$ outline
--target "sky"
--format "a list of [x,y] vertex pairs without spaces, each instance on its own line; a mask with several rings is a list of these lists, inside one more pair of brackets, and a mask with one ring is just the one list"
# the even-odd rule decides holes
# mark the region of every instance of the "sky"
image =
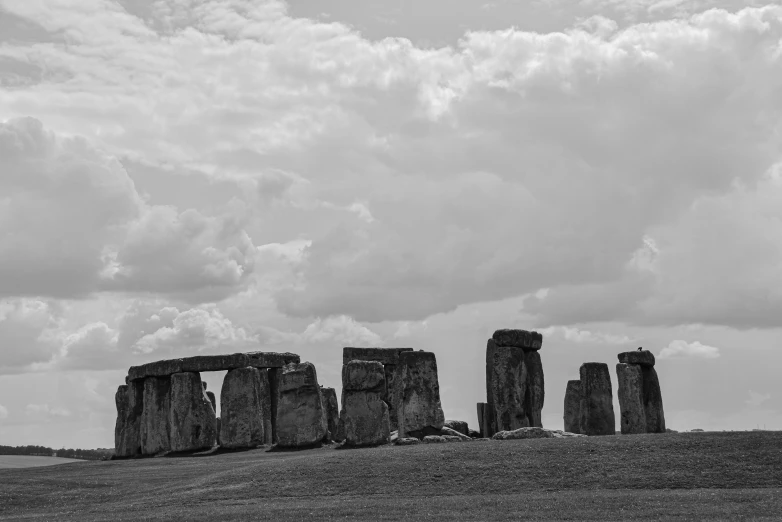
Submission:
[[[616,354],[642,346],[656,355],[668,428],[682,430],[782,429],[782,198],[782,5],[723,0],[439,0],[390,2],[375,0],[0,0],[0,444],[92,448],[113,446],[114,394],[131,365],[175,357],[260,350],[291,351],[316,365],[320,384],[340,390],[342,346],[412,347],[436,353],[444,415],[477,425],[476,403],[485,401],[485,342],[499,327],[542,331],[546,391],[543,426],[561,430],[565,387],[584,362],[606,362],[611,370],[617,421]],[[219,396],[222,373],[201,376]]]

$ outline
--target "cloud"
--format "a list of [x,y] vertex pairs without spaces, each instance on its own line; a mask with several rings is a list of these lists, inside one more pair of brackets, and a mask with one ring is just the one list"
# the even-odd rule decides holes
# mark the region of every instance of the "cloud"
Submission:
[[7,419],[9,415],[8,409],[6,407],[1,404],[0,405],[0,419]]
[[353,318],[343,315],[341,316],[334,316],[323,319],[319,318],[309,325],[305,329],[301,336],[302,340],[309,343],[316,343],[333,342],[338,343],[344,346],[382,346],[383,342],[380,336],[366,327],[356,322]]
[[688,343],[682,340],[674,340],[666,347],[661,350],[658,356],[659,359],[692,358],[699,359],[714,359],[720,357],[719,348],[706,345],[697,342]]
[[15,300],[0,300],[0,373],[15,371],[32,364],[45,362],[51,359],[57,352],[59,348],[59,329],[62,323],[59,308],[55,305],[45,301],[30,299],[17,299]]
[[68,410],[60,407],[50,407],[49,404],[28,404],[26,407],[26,416],[46,420],[54,418],[70,417],[72,413]]
[[760,407],[764,403],[771,399],[771,394],[765,394],[759,393],[749,390],[749,394],[750,398],[746,401],[745,401],[748,406],[755,408]]
[[612,345],[626,345],[634,342],[634,339],[625,335],[619,335],[592,331],[569,326],[557,326],[538,330],[545,337],[555,335],[559,335],[566,340],[577,343],[603,344]]

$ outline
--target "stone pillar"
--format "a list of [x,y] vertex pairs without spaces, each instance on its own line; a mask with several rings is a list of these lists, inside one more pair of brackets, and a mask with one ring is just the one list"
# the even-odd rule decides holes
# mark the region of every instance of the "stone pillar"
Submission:
[[444,423],[444,415],[440,399],[436,358],[434,353],[421,351],[400,352],[396,378],[396,390],[398,401],[398,438],[412,437],[421,438],[427,435],[438,434]]
[[542,363],[539,351],[535,350],[525,351],[525,364],[527,371],[527,388],[525,398],[525,411],[527,415],[529,426],[542,428],[542,411],[545,395],[545,387]]
[[270,389],[271,409],[272,440],[274,444],[278,442],[276,425],[277,421],[277,410],[279,394],[279,381],[282,368],[271,368],[267,369]]
[[620,406],[620,425],[622,434],[635,434],[646,433],[647,429],[646,422],[646,415],[643,400],[643,379],[642,370],[639,365],[617,363],[616,369],[618,384],[618,398]]
[[564,432],[580,434],[580,411],[581,389],[581,384],[580,380],[569,380],[567,383],[564,405]]
[[646,418],[646,423],[647,433],[666,433],[666,428],[663,407],[662,397],[658,377],[654,367],[642,367],[643,383],[643,393],[644,407]]
[[344,432],[345,444],[349,446],[372,446],[390,443],[389,407],[383,399],[386,390],[385,373],[383,365],[379,362],[354,360],[343,365],[342,371],[343,400],[341,416]]
[[340,410],[335,390],[334,388],[326,387],[321,387],[321,392],[323,400],[323,404],[326,415],[327,423],[327,427],[331,435],[331,439],[337,442],[341,442],[344,440],[344,436],[340,437],[338,433],[338,428],[340,417]]
[[143,409],[143,396],[144,392],[143,381],[129,381],[128,384],[119,386],[115,396],[115,401],[117,412],[117,417],[115,425],[115,457],[129,457],[141,454],[140,426]]
[[387,403],[389,411],[389,420],[391,432],[398,430],[398,411],[398,399],[396,389],[396,383],[395,378],[397,365],[389,364],[384,365],[385,389],[383,400]]
[[216,443],[217,424],[215,412],[202,384],[199,372],[183,372],[171,375],[171,400],[169,413],[170,435],[171,450],[176,452],[189,451],[212,448]]
[[261,407],[261,411],[263,422],[263,436],[264,444],[271,445],[274,443],[274,437],[272,403],[273,394],[269,374],[269,370],[265,368],[258,368],[260,391]]
[[277,443],[280,447],[304,447],[316,445],[322,441],[327,433],[327,425],[322,403],[322,399],[315,368],[312,363],[306,362],[300,364],[292,363],[282,367],[279,377],[279,386],[276,421]]
[[583,363],[580,369],[581,392],[580,409],[580,430],[583,435],[612,435],[616,434],[611,381],[607,363]]
[[250,448],[263,445],[265,441],[264,432],[263,405],[260,370],[250,367],[229,370],[225,376],[221,390],[221,416],[220,445],[227,448]]
[[162,377],[146,377],[143,382],[144,389],[143,396],[143,408],[140,426],[141,452],[145,455],[152,455],[171,450],[170,441],[170,426],[169,421],[171,376]]
[[212,391],[205,391],[205,393],[212,406],[213,411],[217,412],[216,396],[215,395]]
[[493,407],[495,419],[494,423],[496,431],[510,431],[529,426],[529,420],[525,409],[528,373],[525,361],[524,351],[520,348],[497,345],[493,338],[487,341],[487,379],[488,387],[487,394],[488,404]]

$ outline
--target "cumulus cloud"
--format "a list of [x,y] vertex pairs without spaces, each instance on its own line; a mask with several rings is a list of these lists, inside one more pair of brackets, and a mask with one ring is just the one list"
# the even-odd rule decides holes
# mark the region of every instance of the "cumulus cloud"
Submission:
[[379,335],[368,328],[356,322],[353,318],[343,315],[341,316],[334,316],[323,319],[319,318],[307,326],[305,330],[301,335],[302,340],[309,343],[335,342],[345,346],[382,346],[383,341]]
[[7,419],[9,415],[8,409],[6,407],[1,404],[0,405],[0,419]]
[[661,350],[658,356],[659,359],[692,358],[699,359],[714,359],[720,357],[719,348],[711,346],[705,345],[697,341],[689,343],[682,340],[674,340],[666,347]]
[[27,299],[6,300],[0,300],[0,373],[17,371],[32,364],[49,361],[59,350],[59,329],[62,323],[60,313],[56,305],[41,300]]
[[545,337],[553,335],[558,335],[566,340],[577,343],[601,344],[614,345],[625,345],[634,342],[634,339],[625,335],[620,335],[608,333],[592,331],[569,326],[557,326],[538,330]]

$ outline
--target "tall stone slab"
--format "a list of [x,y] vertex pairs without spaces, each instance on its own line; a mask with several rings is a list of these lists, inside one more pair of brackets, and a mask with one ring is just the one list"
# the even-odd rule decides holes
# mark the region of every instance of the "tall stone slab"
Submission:
[[143,408],[140,427],[141,451],[143,455],[153,455],[171,450],[170,441],[170,430],[169,415],[171,400],[170,394],[171,388],[171,376],[146,377],[143,381]]
[[563,417],[564,423],[564,431],[571,433],[580,434],[580,422],[581,380],[569,380],[567,384],[564,402],[564,413]]
[[430,352],[418,351],[400,352],[396,378],[396,386],[398,402],[398,438],[412,437],[421,438],[427,435],[438,434],[444,423],[444,415],[440,399],[438,375],[435,353]]
[[227,373],[222,384],[220,400],[221,404],[220,441],[221,446],[227,448],[250,448],[259,446],[265,443],[261,373],[257,368],[246,367],[232,370]]
[[342,411],[340,416],[343,426],[346,446],[372,446],[390,443],[389,409],[383,397],[386,392],[385,374],[383,365],[376,361],[353,360],[343,365],[342,372],[343,400]]
[[646,422],[646,415],[644,405],[644,392],[642,366],[635,364],[618,363],[616,367],[619,405],[620,405],[620,425],[622,434],[637,434],[646,433],[647,429]]
[[205,393],[208,399],[212,405],[213,410],[217,413],[217,406],[215,394],[212,392],[207,390]]
[[328,430],[331,435],[331,439],[337,442],[341,442],[344,440],[344,436],[341,437],[338,433],[338,429],[340,417],[340,411],[335,389],[328,387],[321,387],[321,392],[323,400],[323,404],[326,416]]
[[280,447],[304,447],[316,445],[322,441],[327,435],[327,424],[322,403],[322,398],[315,368],[312,363],[305,362],[300,364],[292,363],[284,366],[279,376],[279,386],[276,423],[277,443]]
[[525,394],[525,411],[527,415],[529,426],[542,428],[542,412],[545,396],[545,386],[543,368],[540,354],[538,350],[525,350],[524,357],[525,364],[527,371],[527,388]]
[[271,407],[272,440],[274,444],[278,442],[276,425],[277,421],[277,408],[279,396],[279,387],[280,375],[282,371],[282,368],[269,368],[267,371],[270,389]]
[[143,410],[143,399],[144,389],[142,381],[130,381],[129,384],[119,386],[115,396],[115,403],[117,411],[117,417],[115,425],[115,457],[131,457],[141,454],[141,446],[140,429]]
[[591,362],[582,364],[580,368],[581,393],[580,408],[580,433],[587,435],[615,435],[615,418],[613,406],[612,388],[608,366],[604,363]]
[[661,391],[658,377],[655,369],[650,366],[642,366],[643,384],[643,394],[644,408],[646,419],[646,429],[647,433],[665,433],[666,429]]
[[528,373],[523,349],[509,346],[498,346],[493,339],[489,339],[487,343],[486,369],[487,375],[487,403],[493,407],[495,418],[495,430],[500,431],[512,431],[530,424],[526,408],[527,404],[527,387]]
[[383,400],[388,404],[390,428],[392,432],[398,430],[398,401],[396,385],[397,364],[384,364],[385,386],[386,390],[383,396]]
[[261,410],[263,422],[264,444],[271,445],[274,443],[273,434],[273,422],[272,403],[273,393],[269,373],[269,369],[265,368],[257,368],[259,377],[261,406]]
[[171,450],[175,452],[192,451],[211,448],[217,443],[217,424],[215,412],[202,384],[199,372],[183,372],[171,375],[171,385],[169,418]]

